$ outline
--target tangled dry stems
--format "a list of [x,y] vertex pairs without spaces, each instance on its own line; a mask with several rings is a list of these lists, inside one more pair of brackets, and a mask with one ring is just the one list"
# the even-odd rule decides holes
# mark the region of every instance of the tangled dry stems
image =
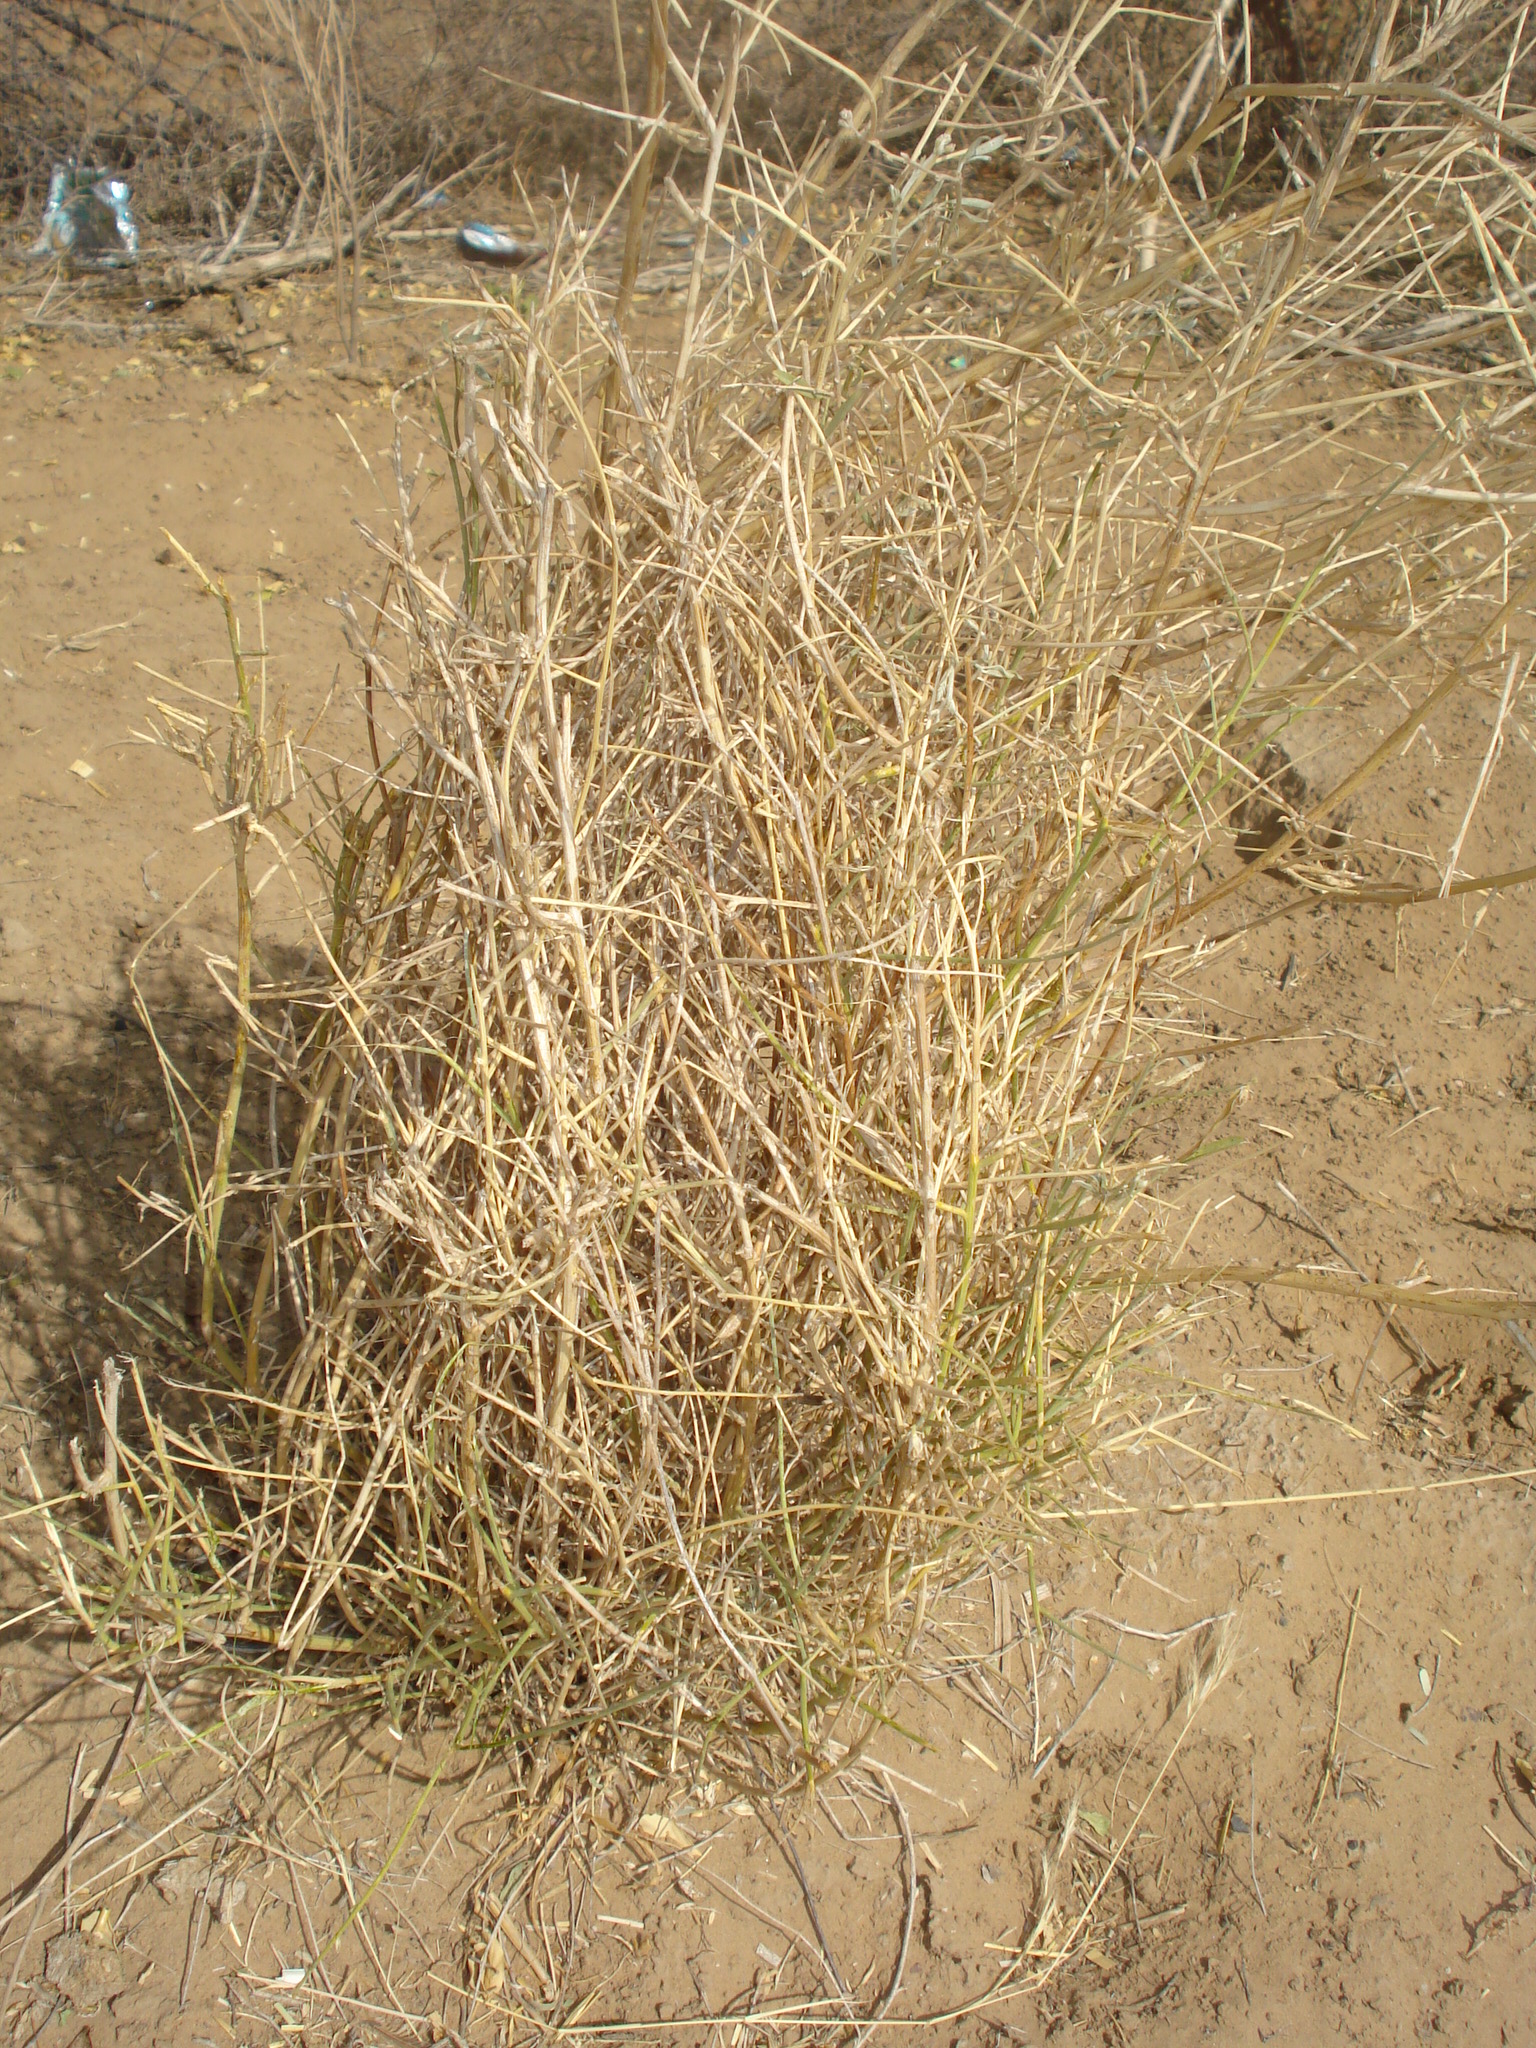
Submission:
[[[223,766],[199,717],[175,711],[170,737],[201,760],[236,841],[238,1073],[210,1157],[168,1060],[190,1202],[181,1220],[204,1263],[203,1336],[229,1381],[173,1430],[139,1387],[147,1447],[120,1442],[119,1572],[71,1579],[91,1623],[349,1692],[378,1687],[392,1715],[437,1699],[519,1755],[616,1745],[667,1766],[816,1773],[848,1759],[886,1709],[930,1596],[979,1530],[1021,1533],[1127,1411],[1127,1364],[1165,1300],[1146,1274],[1158,1207],[1138,1115],[1194,918],[1240,885],[1227,828],[1277,731],[1366,674],[1380,647],[1433,633],[1458,687],[1499,662],[1529,541],[1496,448],[1527,360],[1513,347],[1476,374],[1494,407],[1477,515],[1502,535],[1502,577],[1446,580],[1437,547],[1465,512],[1465,422],[1340,498],[1295,499],[1281,523],[1254,488],[1264,454],[1323,363],[1383,354],[1414,374],[1426,348],[1522,334],[1494,248],[1531,205],[1525,172],[1490,145],[1489,114],[1360,100],[1320,186],[1196,227],[1172,194],[1179,161],[1069,212],[1044,255],[1024,198],[978,207],[924,163],[843,226],[743,150],[717,188],[670,354],[633,356],[566,214],[538,302],[479,305],[440,405],[456,555],[445,567],[397,442],[399,515],[377,616],[352,619],[376,770],[301,833],[295,763],[245,666]],[[295,842],[325,866],[329,916],[310,907],[319,979],[262,988],[250,925],[257,860],[294,865]],[[1347,887],[1319,858],[1329,801],[1281,822],[1250,869]],[[291,1105],[280,1165],[258,1166],[239,1133],[247,1052]],[[225,1251],[229,1203],[258,1219],[261,1273],[243,1290]],[[1242,118],[1231,102],[1210,112],[1191,147]],[[729,82],[699,120],[728,132]]]

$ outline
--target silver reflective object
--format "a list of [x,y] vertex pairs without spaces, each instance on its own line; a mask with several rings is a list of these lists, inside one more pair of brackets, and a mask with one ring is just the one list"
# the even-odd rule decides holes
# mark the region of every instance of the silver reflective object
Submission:
[[541,246],[522,242],[503,232],[480,222],[469,222],[461,226],[456,237],[458,250],[467,260],[484,265],[507,268],[520,268],[539,259],[545,252]]
[[70,164],[53,166],[40,235],[30,252],[35,257],[60,257],[72,271],[102,271],[134,265],[139,255],[139,234],[131,209],[130,184],[101,168]]

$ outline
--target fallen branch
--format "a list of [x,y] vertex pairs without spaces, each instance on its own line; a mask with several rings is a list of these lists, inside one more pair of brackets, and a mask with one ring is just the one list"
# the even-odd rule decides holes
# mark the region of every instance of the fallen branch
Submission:
[[339,256],[349,258],[358,242],[365,244],[370,237],[385,241],[402,232],[413,218],[471,172],[488,170],[501,152],[492,149],[402,206],[400,202],[422,176],[418,169],[392,187],[359,224],[355,235],[346,231],[339,240],[327,233],[260,249],[235,259],[229,253],[238,243],[238,231],[225,251],[214,257],[184,257],[173,259],[165,271],[166,297],[189,297],[211,292],[227,292],[242,285],[273,281],[282,277],[332,267]]

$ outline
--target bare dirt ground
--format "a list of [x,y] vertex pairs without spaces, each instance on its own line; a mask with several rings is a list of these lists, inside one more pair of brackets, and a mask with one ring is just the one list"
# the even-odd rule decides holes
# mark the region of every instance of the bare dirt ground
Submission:
[[[13,1560],[0,1658],[5,1826],[7,2024],[16,2043],[526,2040],[505,2013],[569,1977],[571,2036],[735,2042],[772,2038],[776,2003],[869,2010],[902,1960],[900,1992],[876,2038],[927,2041],[1526,2041],[1534,2036],[1536,1690],[1536,1378],[1527,1325],[1400,1311],[1316,1293],[1225,1286],[1148,1371],[1167,1375],[1167,1435],[1106,1468],[1106,1489],[1025,1564],[1004,1557],[944,1606],[931,1675],[878,1745],[874,1771],[782,1816],[649,1792],[650,1812],[576,1813],[546,1780],[548,1886],[540,1922],[498,1923],[514,1797],[503,1763],[456,1755],[444,1737],[329,1719],[250,1783],[183,1738],[218,1703],[145,1700],[95,1684],[58,1604]],[[223,1029],[203,953],[227,945],[229,898],[217,880],[179,927],[159,926],[215,869],[201,788],[139,739],[161,676],[223,690],[222,622],[164,536],[228,576],[254,635],[259,579],[272,678],[344,759],[356,736],[351,670],[329,600],[374,576],[357,522],[387,517],[366,467],[388,457],[396,390],[458,317],[373,277],[364,334],[379,388],[332,374],[339,349],[323,283],[249,293],[242,331],[225,302],[135,320],[95,288],[0,334],[0,1091],[0,1449],[10,1487],[69,1485],[64,1446],[101,1359],[172,1342],[184,1303],[180,1259],[130,1197],[172,1171],[159,1081],[124,979],[138,950],[177,1055],[211,1079]],[[1392,910],[1299,908],[1278,880],[1258,900],[1274,916],[1215,955],[1159,1138],[1172,1159],[1216,1125],[1229,1145],[1182,1178],[1186,1258],[1532,1294],[1536,1216],[1536,945],[1525,891]],[[1374,788],[1351,828],[1371,873],[1434,883],[1488,744],[1491,705],[1456,698]],[[1528,861],[1536,751],[1520,704],[1461,865],[1495,873]],[[1325,786],[1400,716],[1386,676],[1297,749],[1301,773]],[[92,1850],[32,1914],[29,1891],[128,1731],[134,1772],[99,1809]],[[1009,1965],[1050,1901],[1058,1939],[1086,1913],[1087,1948],[1040,1993],[1014,1993]],[[1320,446],[1318,480],[1352,460],[1347,431]]]

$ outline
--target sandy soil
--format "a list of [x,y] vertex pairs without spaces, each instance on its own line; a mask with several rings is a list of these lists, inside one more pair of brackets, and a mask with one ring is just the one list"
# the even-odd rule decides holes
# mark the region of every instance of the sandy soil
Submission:
[[[549,1792],[547,1917],[487,1936],[507,1872],[507,1780],[435,1739],[331,1720],[261,1783],[226,1784],[217,1760],[184,1749],[176,1705],[104,1688],[13,1560],[0,1675],[7,1893],[21,1899],[133,1719],[134,1783],[110,1804],[64,1931],[55,1889],[20,1953],[30,1908],[4,1929],[8,2022],[18,2043],[361,2041],[515,2038],[464,1986],[543,1994],[568,1955],[582,2019],[644,2039],[765,2039],[738,2017],[792,1998],[875,2003],[911,1930],[886,2038],[925,2041],[1530,2041],[1536,1993],[1529,1760],[1536,1751],[1536,1371],[1526,1325],[1408,1312],[1316,1294],[1223,1287],[1200,1326],[1146,1365],[1167,1378],[1168,1431],[1107,1473],[1120,1495],[1034,1551],[1038,1635],[1023,1561],[1000,1557],[943,1609],[930,1679],[877,1747],[878,1772],[790,1814],[662,1802],[620,1850]],[[100,1359],[169,1339],[183,1308],[182,1266],[129,1197],[172,1172],[158,1081],[124,978],[139,949],[177,1055],[211,1078],[222,1040],[205,950],[227,944],[228,894],[216,880],[179,928],[160,923],[217,866],[197,779],[140,740],[162,677],[222,688],[223,623],[165,537],[228,576],[254,634],[259,579],[272,681],[343,759],[357,738],[349,666],[331,598],[373,586],[359,521],[384,515],[367,470],[391,444],[391,392],[333,375],[337,339],[322,286],[251,292],[244,332],[224,302],[133,320],[98,291],[0,339],[0,1029],[0,1353],[5,1480],[67,1484],[63,1446]],[[1532,1295],[1536,1196],[1536,946],[1525,892],[1391,911],[1306,909],[1275,881],[1257,899],[1273,916],[1215,959],[1159,1141],[1171,1159],[1217,1122],[1233,1142],[1180,1186],[1190,1261],[1320,1265],[1390,1285],[1417,1278]],[[1458,699],[1379,783],[1353,828],[1374,869],[1427,878],[1445,857],[1488,740],[1490,706]],[[1521,706],[1462,863],[1488,873],[1528,860],[1535,753]],[[375,279],[365,361],[399,383],[456,316],[396,303]],[[998,1984],[1051,1895],[1058,1936],[1089,1909],[1087,1952],[1034,1996]],[[1319,783],[1387,728],[1389,697],[1341,705],[1297,766]],[[150,1845],[131,1885],[101,1882],[114,1856]],[[690,2014],[730,2012],[738,2022],[676,2028]],[[1174,1420],[1191,1383],[1206,1389],[1199,1412]]]

